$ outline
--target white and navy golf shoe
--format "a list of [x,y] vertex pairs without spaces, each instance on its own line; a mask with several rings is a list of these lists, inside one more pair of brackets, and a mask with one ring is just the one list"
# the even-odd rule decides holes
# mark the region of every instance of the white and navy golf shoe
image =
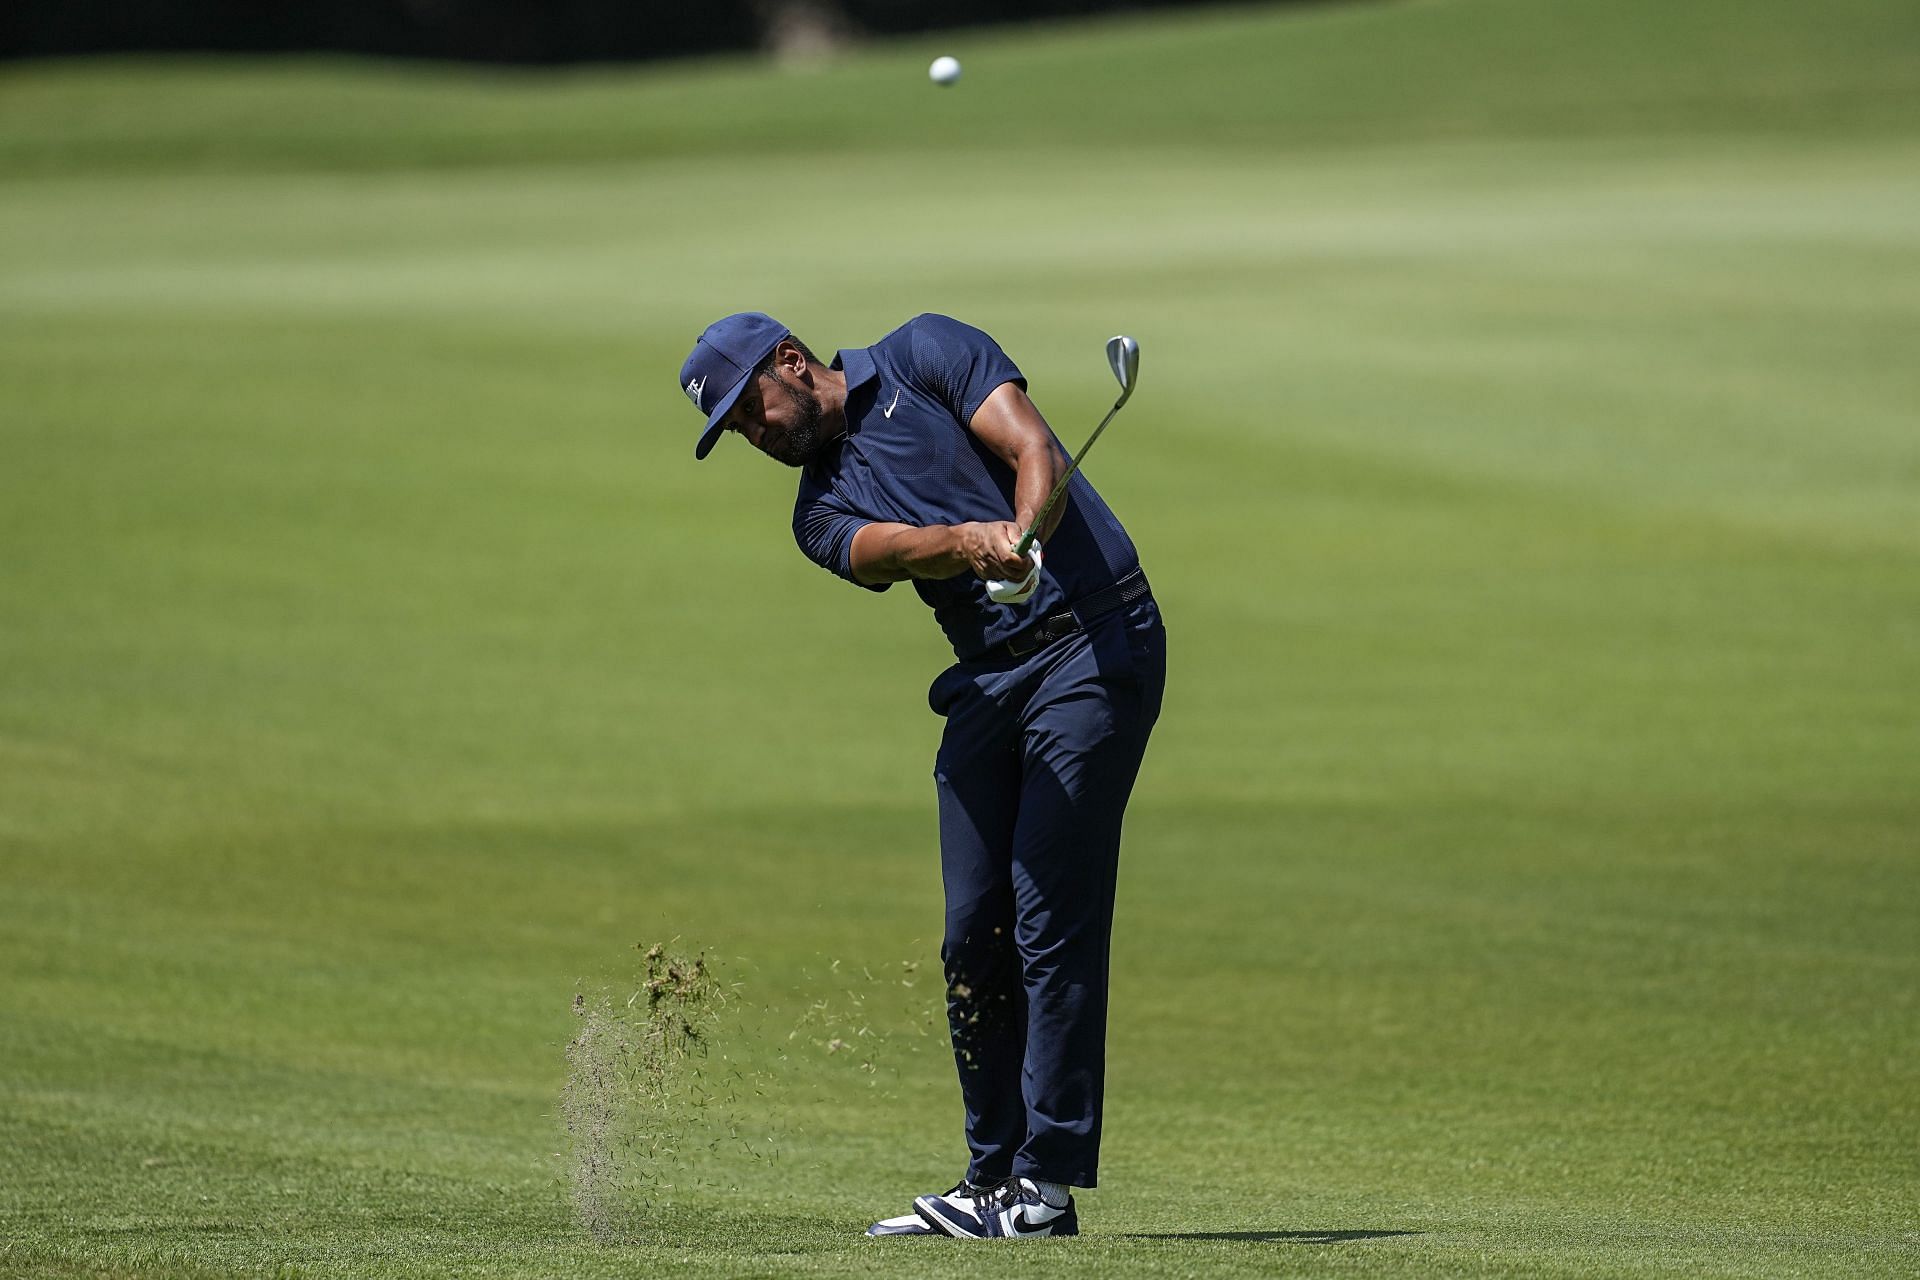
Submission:
[[962,1239],[1070,1237],[1078,1234],[1077,1212],[1070,1194],[1063,1205],[1050,1205],[1032,1180],[1019,1178],[982,1193],[968,1194],[965,1184],[944,1196],[922,1196],[915,1201],[916,1212],[942,1234]]
[[948,1192],[938,1196],[923,1196],[915,1199],[915,1212],[874,1222],[865,1233],[870,1236],[919,1236],[948,1234],[934,1225],[934,1220],[921,1207],[924,1202],[939,1201],[949,1204],[955,1212],[963,1211],[960,1206],[970,1206],[976,1199],[992,1195],[1001,1184],[996,1183],[978,1184],[964,1179]]

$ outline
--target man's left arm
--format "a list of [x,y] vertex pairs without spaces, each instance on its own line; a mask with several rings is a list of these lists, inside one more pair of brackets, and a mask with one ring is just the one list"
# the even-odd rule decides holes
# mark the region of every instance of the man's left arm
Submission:
[[[1015,472],[1014,508],[1015,522],[1023,532],[1029,528],[1070,461],[1037,408],[1017,382],[1008,381],[997,387],[974,413],[968,424],[970,430]],[[1048,514],[1046,526],[1038,532],[1043,545],[1065,512],[1065,495]]]

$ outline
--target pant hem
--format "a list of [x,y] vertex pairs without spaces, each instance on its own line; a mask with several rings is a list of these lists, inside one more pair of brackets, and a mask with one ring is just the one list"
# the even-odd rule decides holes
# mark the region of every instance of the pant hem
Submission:
[[1055,1182],[1076,1189],[1092,1189],[1098,1186],[1097,1171],[1088,1171],[1064,1173],[1048,1171],[1016,1161],[1012,1176],[1039,1181]]

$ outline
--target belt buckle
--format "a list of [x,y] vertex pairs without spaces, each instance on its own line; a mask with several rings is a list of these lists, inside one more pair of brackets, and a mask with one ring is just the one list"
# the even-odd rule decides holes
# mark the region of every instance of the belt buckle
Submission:
[[1044,645],[1080,629],[1082,625],[1075,614],[1070,611],[1064,611],[1043,619],[1025,632],[1010,638],[1005,642],[1008,652],[1015,658],[1026,656]]

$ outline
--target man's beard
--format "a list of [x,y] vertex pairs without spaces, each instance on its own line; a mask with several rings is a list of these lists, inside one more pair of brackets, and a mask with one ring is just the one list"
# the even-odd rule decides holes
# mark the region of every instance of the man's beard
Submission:
[[821,402],[809,388],[789,384],[786,388],[794,409],[795,421],[779,433],[777,438],[766,441],[765,452],[776,460],[792,467],[803,467],[816,456],[827,442],[823,440]]

